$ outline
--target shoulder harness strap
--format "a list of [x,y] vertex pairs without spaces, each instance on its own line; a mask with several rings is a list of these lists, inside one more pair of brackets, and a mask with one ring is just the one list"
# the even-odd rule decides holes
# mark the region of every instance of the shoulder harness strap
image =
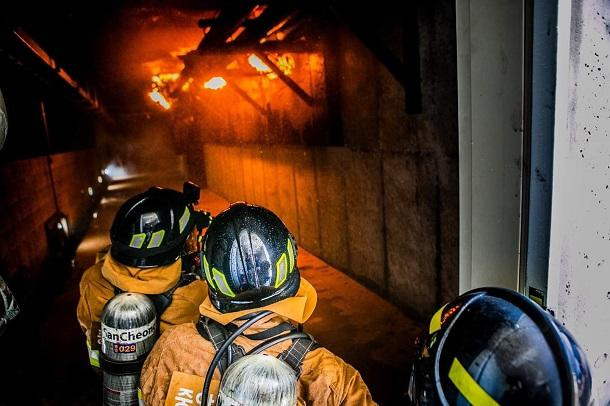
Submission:
[[295,372],[298,379],[302,371],[302,365],[305,358],[308,353],[320,347],[318,343],[312,338],[300,338],[293,341],[292,345],[278,357],[280,359],[287,363]]
[[[303,361],[308,353],[320,347],[318,343],[309,335],[302,333],[300,338],[293,339],[291,346],[277,357],[284,361],[294,370],[297,378],[301,375]],[[205,339],[211,343],[216,351],[222,346],[225,341],[235,330],[235,326],[232,323],[225,326],[209,318],[201,317],[196,327],[200,335]],[[256,334],[242,335],[250,340],[261,341],[259,345],[250,351],[249,354],[261,347],[268,347],[289,339],[295,334],[298,329],[287,321],[269,329]],[[220,360],[219,367],[222,375],[231,363],[242,357],[245,353],[242,347],[232,344]],[[285,332],[289,333],[281,335]]]
[[[221,347],[231,334],[228,328],[211,319],[202,316],[196,326],[197,330],[202,337],[212,343],[216,352]],[[222,376],[227,367],[233,362],[240,358],[244,355],[244,351],[242,347],[235,344],[231,344],[226,352],[222,357],[219,363],[219,368]]]

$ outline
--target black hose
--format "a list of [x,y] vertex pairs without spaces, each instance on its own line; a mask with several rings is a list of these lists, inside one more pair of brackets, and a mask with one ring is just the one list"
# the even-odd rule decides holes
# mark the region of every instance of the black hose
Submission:
[[262,343],[250,350],[246,355],[258,354],[259,353],[279,343],[287,340],[296,339],[312,339],[311,335],[301,332],[293,332],[284,335],[273,338]]
[[268,310],[259,313],[250,319],[237,329],[223,344],[216,352],[210,364],[206,375],[202,392],[202,405],[207,405],[208,403],[209,390],[213,374],[223,354],[227,349],[240,334],[248,328],[263,318],[273,313]]

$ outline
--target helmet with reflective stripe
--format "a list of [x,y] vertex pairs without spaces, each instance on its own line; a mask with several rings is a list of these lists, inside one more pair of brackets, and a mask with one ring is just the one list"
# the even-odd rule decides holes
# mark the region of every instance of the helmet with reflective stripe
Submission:
[[111,245],[111,255],[119,262],[129,266],[142,267],[153,267],[167,265],[175,261],[180,257],[186,240],[195,226],[195,214],[192,204],[183,193],[174,190],[157,187],[152,187],[147,191],[131,198],[121,206],[116,215],[110,231]]
[[433,316],[427,333],[419,341],[409,387],[409,395],[413,404],[422,405],[447,404],[501,405],[507,404],[566,405],[588,405],[591,392],[591,375],[584,353],[567,330],[539,305],[517,292],[499,288],[483,288],[468,292],[443,307]]
[[294,296],[298,290],[300,282],[300,275],[296,265],[297,253],[297,246],[294,239],[282,221],[272,212],[262,207],[243,203],[235,203],[215,218],[205,235],[202,263],[208,284],[208,290],[211,301],[218,310],[224,313],[267,306],[288,297]]

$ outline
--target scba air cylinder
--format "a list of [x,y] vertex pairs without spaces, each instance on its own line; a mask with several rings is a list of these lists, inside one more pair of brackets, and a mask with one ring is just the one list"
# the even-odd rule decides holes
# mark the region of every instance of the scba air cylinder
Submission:
[[100,362],[103,372],[103,397],[104,405],[138,405],[138,391],[139,377],[143,362],[155,343],[157,336],[157,324],[155,307],[152,301],[145,295],[136,293],[123,293],[116,296],[107,303],[103,311],[101,323],[102,341]]

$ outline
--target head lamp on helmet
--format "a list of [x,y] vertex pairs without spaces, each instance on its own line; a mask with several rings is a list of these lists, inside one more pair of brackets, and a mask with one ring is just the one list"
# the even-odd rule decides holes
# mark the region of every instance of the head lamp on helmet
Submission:
[[294,239],[282,221],[272,212],[262,207],[243,203],[236,203],[216,217],[206,233],[203,252],[203,266],[209,288],[208,292],[212,303],[218,310],[224,313],[265,306],[296,294],[300,283],[300,276],[296,265],[297,247]]
[[468,292],[442,308],[432,318],[428,331],[419,341],[409,387],[409,396],[413,404],[421,405],[450,404],[488,404],[587,405],[590,397],[591,378],[586,360],[581,350],[570,335],[554,318],[535,303],[521,294],[510,290],[497,288],[484,288]]

